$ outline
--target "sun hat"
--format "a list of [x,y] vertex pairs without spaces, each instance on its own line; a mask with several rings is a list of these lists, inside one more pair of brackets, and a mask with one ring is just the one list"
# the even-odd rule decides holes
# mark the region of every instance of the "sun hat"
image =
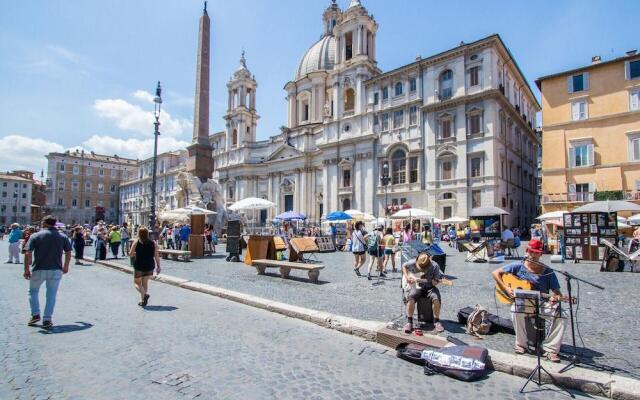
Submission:
[[538,253],[542,253],[543,251],[543,243],[538,239],[534,238],[529,241],[527,248],[527,251],[532,252]]

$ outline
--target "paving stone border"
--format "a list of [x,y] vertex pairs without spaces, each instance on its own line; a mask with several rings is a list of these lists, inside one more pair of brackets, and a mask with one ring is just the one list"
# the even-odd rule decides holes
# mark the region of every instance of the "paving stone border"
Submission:
[[[152,278],[156,281],[207,294],[250,306],[281,314],[289,317],[304,320],[328,328],[333,329],[369,340],[376,340],[377,331],[387,326],[385,322],[362,320],[296,306],[281,302],[266,299],[189,280],[162,274]],[[618,376],[613,374],[576,367],[562,374],[557,373],[564,366],[544,361],[544,366],[560,384],[567,388],[590,394],[618,400],[640,400],[640,381],[630,378]],[[536,364],[535,358],[490,350],[488,367],[495,370],[517,376],[526,377]],[[133,274],[133,268],[119,263],[107,261],[97,261],[98,264],[127,273]],[[431,336],[435,340],[443,340],[438,336]]]

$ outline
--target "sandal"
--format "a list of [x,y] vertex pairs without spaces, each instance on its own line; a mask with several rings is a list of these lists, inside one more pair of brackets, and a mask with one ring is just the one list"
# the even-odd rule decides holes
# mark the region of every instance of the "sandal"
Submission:
[[561,360],[557,353],[548,353],[546,354],[546,358],[551,362],[555,363],[559,363]]
[[517,344],[514,348],[514,352],[521,355],[526,354],[526,349],[518,345]]
[[361,274],[358,268],[354,268],[355,275],[356,274],[359,278],[361,275]]
[[144,299],[142,302],[142,306],[144,307],[147,306],[148,301],[150,296],[149,294],[145,294]]

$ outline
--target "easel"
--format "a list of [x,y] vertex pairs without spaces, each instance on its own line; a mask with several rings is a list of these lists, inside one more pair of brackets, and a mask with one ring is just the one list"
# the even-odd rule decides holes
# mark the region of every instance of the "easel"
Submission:
[[[544,372],[550,377],[553,384],[562,390],[567,392],[572,398],[576,398],[573,394],[560,386],[552,374],[541,365],[542,347],[542,336],[541,332],[544,328],[544,324],[541,324],[540,311],[540,292],[515,290],[515,299],[516,303],[514,312],[528,315],[532,313],[526,311],[526,305],[524,306],[522,311],[518,311],[518,300],[520,300],[524,303],[532,304],[534,311],[533,315],[535,320],[536,342],[537,365],[529,374],[526,381],[520,390],[520,393],[524,393],[525,388],[529,382],[534,382],[539,387],[543,385],[542,376],[542,372]],[[537,382],[535,379],[537,374]]]

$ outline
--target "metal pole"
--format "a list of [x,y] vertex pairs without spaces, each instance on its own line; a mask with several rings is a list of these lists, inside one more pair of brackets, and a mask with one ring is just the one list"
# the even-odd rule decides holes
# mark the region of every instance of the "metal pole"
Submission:
[[158,239],[156,228],[156,191],[157,169],[157,156],[158,136],[160,135],[159,128],[160,124],[159,120],[162,100],[161,97],[161,87],[159,80],[156,90],[156,95],[154,99],[155,106],[154,139],[153,168],[152,176],[151,199],[151,206],[149,224],[150,235],[153,241]]

